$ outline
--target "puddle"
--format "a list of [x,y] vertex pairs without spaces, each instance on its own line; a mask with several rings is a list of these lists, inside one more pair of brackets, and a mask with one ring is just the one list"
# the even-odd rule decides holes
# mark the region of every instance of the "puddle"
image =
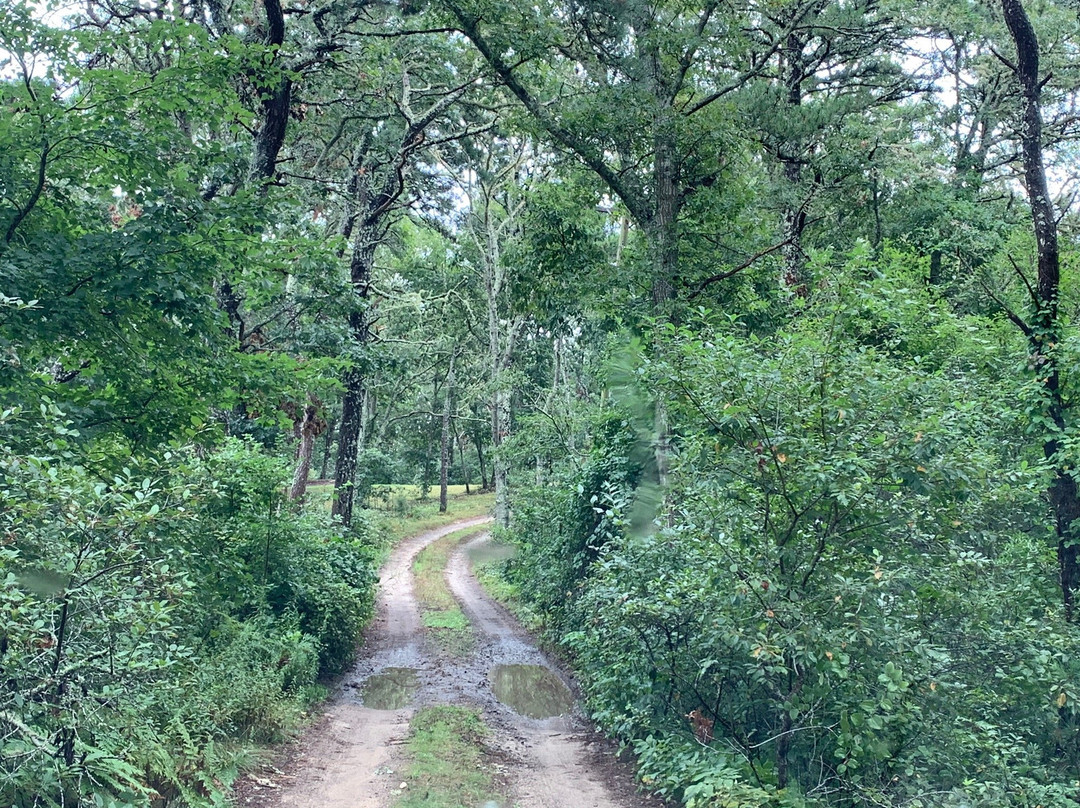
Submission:
[[409,704],[418,685],[417,672],[414,668],[391,667],[385,669],[380,673],[369,677],[361,688],[361,699],[364,706],[379,710],[393,710],[403,708]]
[[499,665],[492,669],[491,675],[492,689],[497,699],[522,715],[537,719],[557,716],[569,712],[573,705],[573,697],[561,680],[553,673],[544,667],[535,665]]
[[474,564],[481,564],[489,562],[503,561],[514,557],[517,548],[509,544],[488,541],[475,545],[469,546],[466,551],[470,561]]

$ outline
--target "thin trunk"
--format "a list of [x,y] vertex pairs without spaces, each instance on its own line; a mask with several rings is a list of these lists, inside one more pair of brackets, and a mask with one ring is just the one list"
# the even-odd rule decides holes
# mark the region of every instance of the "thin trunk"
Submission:
[[505,439],[509,434],[510,410],[510,396],[509,391],[499,389],[495,391],[492,410],[492,439],[494,455],[492,481],[495,493],[495,523],[504,528],[509,527],[510,508],[508,487],[509,465],[504,453],[501,448]]
[[481,476],[481,490],[485,491],[489,490],[489,484],[486,465],[482,445],[482,440],[479,432],[474,432],[472,437],[477,451],[479,469]]
[[874,218],[874,232],[873,245],[875,249],[880,248],[883,238],[881,207],[881,194],[880,183],[877,171],[875,168],[872,172],[871,195],[873,216]]
[[471,494],[470,485],[470,469],[465,451],[466,441],[464,434],[461,434],[456,441],[459,460],[461,466],[464,479],[465,491],[466,495]]
[[[802,242],[807,220],[806,203],[800,200],[803,169],[803,154],[805,147],[801,140],[797,139],[780,147],[779,157],[782,164],[788,202],[783,217],[783,225],[785,244],[781,252],[783,260],[782,286],[796,296],[802,298],[808,297],[810,288],[806,274],[806,262]],[[798,109],[802,104],[802,88],[806,70],[803,54],[805,43],[803,37],[794,32],[788,36],[783,52],[784,80],[786,87],[786,102],[792,116],[799,115]]]
[[302,418],[299,424],[299,443],[297,457],[297,463],[292,483],[288,495],[288,499],[295,502],[304,500],[309,477],[315,439],[319,431],[320,421],[318,417],[318,405],[315,399],[309,397],[308,402],[303,409]]
[[[351,525],[354,503],[356,467],[364,418],[364,373],[358,365],[359,358],[353,357],[353,365],[345,372],[341,422],[339,427],[338,452],[335,470],[335,496],[333,512],[346,527]],[[354,309],[348,317],[354,351],[362,351],[369,341],[370,331],[366,309],[369,298],[375,250],[378,241],[377,234],[367,228],[360,228],[356,233],[350,264],[350,278],[354,293]]]
[[1039,52],[1037,36],[1020,0],[1002,0],[1004,17],[1016,47],[1016,76],[1022,88],[1024,103],[1021,125],[1021,135],[1025,185],[1030,205],[1038,256],[1037,308],[1033,326],[1027,330],[1034,363],[1043,388],[1043,415],[1054,424],[1054,429],[1043,445],[1044,455],[1054,467],[1054,478],[1047,493],[1054,513],[1061,586],[1066,620],[1072,621],[1077,590],[1080,585],[1080,548],[1075,543],[1074,525],[1080,517],[1080,499],[1072,465],[1064,455],[1062,437],[1066,431],[1067,405],[1062,394],[1059,361],[1056,346],[1062,341],[1059,309],[1060,265],[1056,214],[1050,197],[1043,157],[1041,103],[1040,99],[1042,82],[1039,76]]
[[620,217],[620,232],[616,247],[615,266],[619,268],[622,264],[622,258],[628,240],[629,226],[629,217],[625,215]]
[[328,477],[331,454],[335,433],[336,421],[331,421],[328,425],[325,434],[321,465],[319,479],[324,480]]
[[505,280],[505,269],[501,263],[501,252],[493,222],[487,223],[487,245],[485,259],[485,288],[487,299],[489,354],[489,379],[491,387],[491,439],[493,450],[493,465],[492,482],[495,492],[495,521],[498,526],[509,527],[510,508],[508,487],[509,465],[501,446],[509,435],[511,406],[510,391],[506,389],[505,371],[510,368],[513,358],[516,323],[504,325],[501,315],[500,306]]
[[454,355],[451,354],[444,392],[444,403],[442,417],[442,426],[440,454],[440,487],[439,512],[444,514],[447,510],[448,476],[451,457],[451,436],[450,425],[451,407],[454,379]]
[[[658,137],[656,141],[657,167],[655,173],[657,200],[656,216],[651,228],[651,248],[653,269],[652,292],[654,308],[657,313],[671,321],[675,320],[674,304],[676,295],[674,283],[678,264],[678,245],[677,226],[678,204],[675,180],[676,167],[674,159],[674,148],[667,138]],[[656,402],[655,422],[656,440],[654,448],[657,482],[661,492],[667,491],[671,448],[666,405],[661,401]]]

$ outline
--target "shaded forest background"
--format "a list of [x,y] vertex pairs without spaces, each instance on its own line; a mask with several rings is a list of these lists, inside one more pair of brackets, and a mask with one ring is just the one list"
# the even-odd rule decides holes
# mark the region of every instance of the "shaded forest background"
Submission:
[[74,6],[13,2],[0,8],[0,804],[20,806],[219,806],[254,744],[280,740],[353,659],[387,540],[385,485],[410,482],[422,490],[493,489],[498,530],[519,549],[502,573],[580,674],[592,718],[637,753],[643,786],[692,806],[1080,806],[1077,484],[1077,163],[1080,7],[1069,0],[720,0],[344,2],[89,0]]

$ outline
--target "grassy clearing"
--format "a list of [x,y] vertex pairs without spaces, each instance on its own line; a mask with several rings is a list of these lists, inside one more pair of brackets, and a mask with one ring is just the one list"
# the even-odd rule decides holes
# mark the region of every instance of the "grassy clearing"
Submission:
[[[446,513],[438,513],[438,500],[414,501],[410,502],[408,509],[400,513],[376,510],[357,511],[357,518],[366,520],[372,527],[370,534],[380,551],[376,558],[378,564],[382,563],[392,547],[405,538],[464,519],[490,514],[494,506],[494,493],[464,495],[448,498],[448,509]],[[329,509],[332,495],[332,486],[319,486],[309,490],[309,507]]]
[[479,532],[476,528],[466,528],[447,535],[430,544],[419,553],[413,565],[416,596],[420,607],[423,622],[438,647],[445,652],[458,656],[464,655],[472,650],[474,639],[470,624],[450,590],[444,574],[450,555],[461,542]]
[[438,500],[412,501],[406,513],[382,512],[369,512],[381,531],[392,544],[403,538],[459,520],[491,513],[494,505],[494,493],[481,494],[461,495],[448,499],[448,511],[444,514],[438,513]]
[[489,801],[500,804],[492,768],[485,759],[484,743],[489,731],[475,709],[451,706],[436,706],[422,709],[415,714],[410,723],[411,734],[405,750],[410,760],[405,777],[406,787],[396,808],[461,808],[465,806],[483,806]]
[[[396,507],[397,502],[403,500],[407,503],[418,501],[433,501],[437,502],[439,494],[438,486],[430,488],[426,499],[421,496],[422,492],[421,487],[415,484],[389,484],[385,485],[372,485],[369,503],[372,507],[387,509]],[[453,497],[465,495],[465,485],[448,485],[448,496]],[[478,486],[471,486],[472,491],[478,490]]]

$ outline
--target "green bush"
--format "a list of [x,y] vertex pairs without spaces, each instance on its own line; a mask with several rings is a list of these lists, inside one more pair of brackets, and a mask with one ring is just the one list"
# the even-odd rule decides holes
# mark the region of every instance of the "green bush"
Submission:
[[528,487],[515,497],[513,534],[518,545],[518,554],[508,565],[508,575],[520,588],[523,595],[545,615],[551,632],[556,638],[573,625],[573,604],[602,548],[621,533],[624,526],[622,518],[628,516],[617,504],[629,501],[641,478],[644,465],[635,446],[635,434],[627,418],[618,412],[596,414],[592,426],[592,443],[585,461],[557,485]]
[[[643,487],[619,472],[636,450],[597,434],[588,457],[515,513],[514,533],[521,548],[514,573],[524,595],[545,611],[579,669],[590,711],[602,727],[635,745],[647,784],[692,806],[1076,806],[1075,772],[1080,768],[1077,700],[1080,635],[1062,617],[1053,541],[1047,534],[1042,459],[1025,448],[1022,380],[1005,385],[996,369],[1008,353],[977,326],[915,297],[925,295],[865,274],[819,296],[789,328],[764,340],[745,335],[736,323],[665,329],[663,357],[640,360],[639,382],[667,402],[674,443],[668,500],[659,524],[640,530],[632,517]],[[624,425],[636,420],[632,408],[624,407]]]
[[208,724],[207,729],[226,737],[264,742],[280,740],[282,731],[293,723],[295,707],[305,707],[318,673],[317,641],[300,631],[297,620],[276,621],[269,618],[256,618],[242,623],[226,620],[193,673],[190,683],[184,683],[189,695],[183,708],[191,717],[204,716]]
[[196,462],[190,472],[205,482],[211,493],[205,504],[205,529],[199,538],[200,546],[212,548],[214,564],[205,568],[209,589],[222,599],[220,610],[241,617],[268,612],[280,616],[296,613],[301,629],[314,639],[319,650],[319,675],[340,674],[354,657],[360,632],[371,611],[376,580],[374,554],[366,536],[370,530],[360,517],[346,536],[321,507],[297,513],[288,509],[283,495],[290,471],[286,464],[262,453],[253,445],[230,440],[205,461]]
[[345,670],[355,657],[359,635],[371,612],[376,576],[372,550],[359,542],[334,536],[321,536],[316,528],[303,529],[312,521],[297,523],[297,537],[283,553],[280,567],[271,574],[267,597],[269,606],[279,615],[294,609],[299,617],[301,628],[317,642],[320,676],[335,675]]
[[[208,456],[186,449],[163,453],[159,461],[129,458],[129,467],[109,473],[118,459],[76,452],[61,414],[46,407],[34,428],[49,425],[39,456],[0,451],[0,615],[0,804],[27,807],[208,805],[216,801],[248,743],[279,740],[294,726],[302,710],[321,693],[317,677],[341,671],[352,658],[363,622],[370,613],[375,579],[372,555],[359,528],[345,535],[323,513],[292,514],[281,497],[287,466],[251,445],[232,440]],[[17,432],[21,414],[8,410],[0,421]]]

